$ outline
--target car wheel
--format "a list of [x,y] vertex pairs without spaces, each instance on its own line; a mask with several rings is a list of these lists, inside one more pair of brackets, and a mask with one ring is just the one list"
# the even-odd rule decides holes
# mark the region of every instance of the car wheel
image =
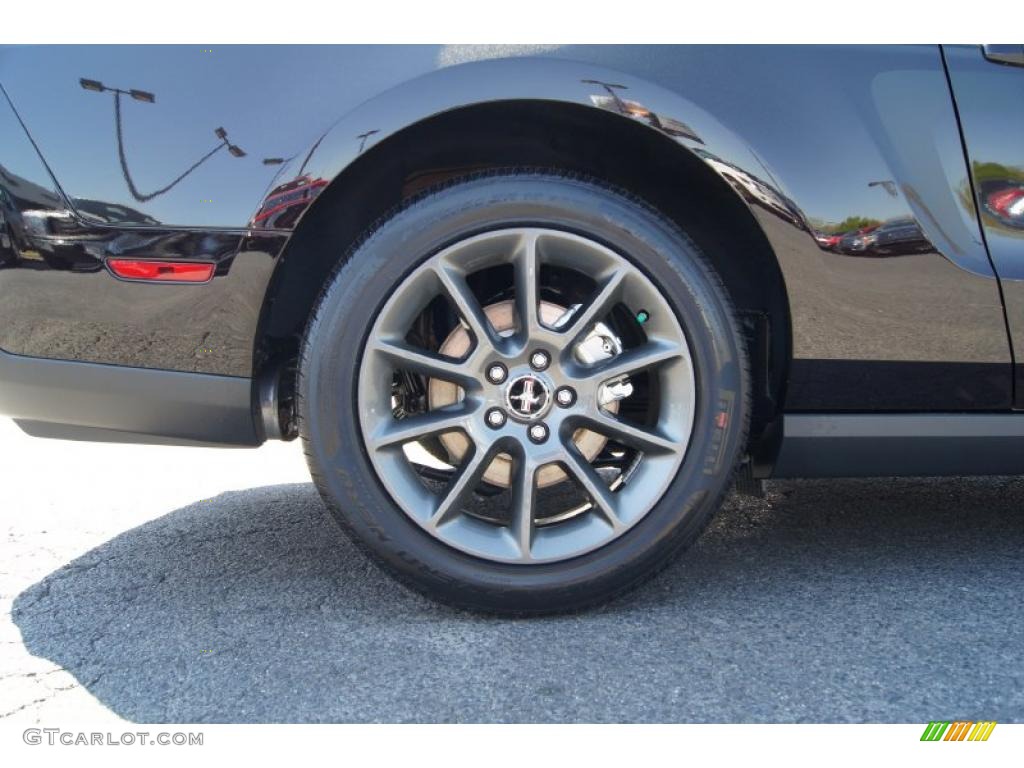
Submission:
[[637,199],[592,180],[550,172],[505,172],[466,178],[407,202],[346,255],[320,297],[303,344],[299,375],[300,430],[313,477],[329,508],[358,544],[399,580],[437,600],[469,609],[520,614],[569,611],[603,601],[644,581],[693,541],[719,505],[746,439],[749,379],[742,337],[726,290],[695,244],[673,223]]

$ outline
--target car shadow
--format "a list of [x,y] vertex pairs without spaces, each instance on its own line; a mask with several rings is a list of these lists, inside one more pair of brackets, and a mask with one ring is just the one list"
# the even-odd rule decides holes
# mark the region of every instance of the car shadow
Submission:
[[592,612],[532,620],[507,620],[464,613],[433,604],[389,580],[340,533],[309,484],[274,486],[221,494],[127,531],[44,578],[17,597],[12,614],[29,651],[68,670],[106,707],[135,722],[461,721],[918,721],[955,718],[1021,720],[1024,713],[1024,640],[1020,590],[1024,480],[995,478],[974,480],[856,480],[777,483],[764,501],[733,497],[690,552],[642,589]]

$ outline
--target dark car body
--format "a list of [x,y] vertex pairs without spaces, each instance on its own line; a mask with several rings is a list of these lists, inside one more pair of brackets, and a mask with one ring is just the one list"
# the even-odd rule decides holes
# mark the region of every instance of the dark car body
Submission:
[[[982,46],[727,47],[594,46],[222,47],[13,47],[0,50],[0,161],[5,243],[0,262],[0,409],[33,435],[249,446],[291,434],[289,400],[298,346],[313,302],[340,257],[368,226],[403,200],[459,174],[506,166],[558,166],[605,178],[661,206],[713,206],[705,236],[733,241],[737,255],[724,279],[737,287],[756,380],[750,462],[756,476],[1024,471],[1024,378],[1024,236],[994,199],[979,195],[980,176],[1010,178],[1023,168],[1024,70],[988,59]],[[214,277],[202,285],[126,282],[109,270],[111,258],[210,263]],[[833,242],[816,234],[851,217],[901,223]],[[853,259],[870,251],[902,258]]]

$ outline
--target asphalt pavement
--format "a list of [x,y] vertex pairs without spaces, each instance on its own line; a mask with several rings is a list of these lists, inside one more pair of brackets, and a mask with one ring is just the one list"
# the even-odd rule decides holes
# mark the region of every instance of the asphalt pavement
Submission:
[[765,499],[732,497],[697,544],[653,583],[611,604],[584,614],[523,621],[481,617],[437,606],[395,584],[364,558],[337,529],[310,482],[297,444],[238,450],[121,446],[36,440],[0,419],[0,508],[7,531],[0,549],[0,717],[27,723],[388,721],[924,722],[940,719],[1024,721],[1024,478],[773,482]]

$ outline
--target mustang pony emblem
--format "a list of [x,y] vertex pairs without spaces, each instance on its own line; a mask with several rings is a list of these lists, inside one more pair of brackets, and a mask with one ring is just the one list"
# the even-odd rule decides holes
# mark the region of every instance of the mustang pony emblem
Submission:
[[536,415],[546,407],[549,399],[549,393],[544,383],[534,376],[527,375],[518,378],[511,382],[509,386],[507,398],[512,409],[519,415],[529,417]]

